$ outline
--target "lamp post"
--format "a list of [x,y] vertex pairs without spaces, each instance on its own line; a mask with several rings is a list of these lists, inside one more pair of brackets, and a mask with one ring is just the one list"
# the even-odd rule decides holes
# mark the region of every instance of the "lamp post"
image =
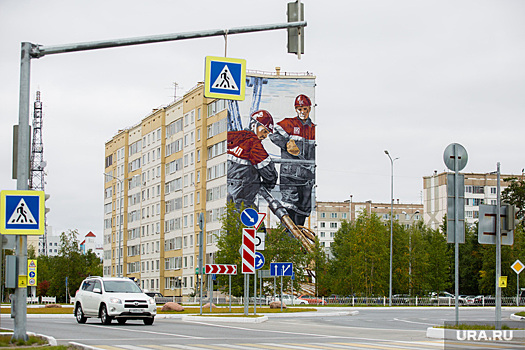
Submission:
[[392,282],[393,262],[393,204],[394,200],[393,187],[393,179],[394,161],[400,158],[394,158],[394,160],[386,149],[385,154],[389,157],[391,164],[391,204],[390,227],[390,259],[389,282],[389,306],[392,306]]
[[121,260],[121,254],[122,236],[121,238],[122,230],[122,220],[123,222],[122,212],[123,200],[122,202],[124,188],[123,185],[123,180],[121,180],[114,176],[109,174],[104,174],[120,182],[121,202],[120,204],[119,202],[119,223],[118,244],[118,258],[117,273],[117,277],[122,277]]

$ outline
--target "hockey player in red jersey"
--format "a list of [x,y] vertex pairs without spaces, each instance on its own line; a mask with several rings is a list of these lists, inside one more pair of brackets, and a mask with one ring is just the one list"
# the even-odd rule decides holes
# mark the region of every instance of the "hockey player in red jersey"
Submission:
[[269,136],[272,142],[281,148],[281,157],[282,163],[280,167],[280,190],[282,197],[281,202],[296,225],[304,225],[306,218],[311,214],[312,200],[312,189],[315,182],[315,126],[309,116],[312,104],[310,98],[303,94],[296,96],[295,103],[296,117],[285,118],[275,126],[275,132]]
[[263,186],[270,190],[276,185],[278,175],[274,165],[261,142],[274,131],[274,125],[273,118],[269,112],[265,110],[260,110],[252,113],[251,117],[252,123],[251,130],[229,131],[227,135],[228,171],[228,200],[233,201],[239,209],[242,203],[247,207],[252,207],[257,208],[255,201],[256,196],[261,186]]

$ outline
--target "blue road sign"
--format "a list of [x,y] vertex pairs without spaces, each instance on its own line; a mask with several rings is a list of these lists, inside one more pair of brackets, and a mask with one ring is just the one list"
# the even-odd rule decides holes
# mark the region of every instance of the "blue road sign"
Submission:
[[208,98],[218,98],[234,100],[245,100],[246,61],[243,59],[236,59],[232,58],[207,56],[205,62],[205,87],[204,96]]
[[37,274],[33,271],[30,271],[29,273],[29,277],[34,278],[36,275]]
[[44,233],[44,206],[45,196],[43,191],[34,191],[21,190],[17,191],[2,191],[0,203],[0,232],[3,234],[29,234],[40,235]]
[[215,281],[216,279],[216,274],[212,274],[212,280]]
[[293,263],[289,262],[284,262],[286,263],[270,263],[270,275],[273,276],[293,276]]
[[265,259],[262,253],[258,252],[256,252],[255,255],[255,268],[256,270],[260,269],[264,266],[265,262]]
[[258,221],[258,213],[255,209],[251,208],[245,208],[240,215],[241,221],[244,225],[248,227],[252,227],[256,225]]

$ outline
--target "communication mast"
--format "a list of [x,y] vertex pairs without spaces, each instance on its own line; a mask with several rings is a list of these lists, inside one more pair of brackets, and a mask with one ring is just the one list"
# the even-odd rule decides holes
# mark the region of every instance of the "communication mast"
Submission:
[[[29,181],[29,189],[34,190],[45,191],[45,173],[44,169],[46,165],[43,156],[43,150],[42,127],[43,123],[42,118],[42,103],[40,99],[40,91],[36,91],[36,101],[34,102],[33,129],[31,153],[31,163]],[[40,239],[44,253],[44,255],[47,255],[47,224],[45,219],[45,233]]]

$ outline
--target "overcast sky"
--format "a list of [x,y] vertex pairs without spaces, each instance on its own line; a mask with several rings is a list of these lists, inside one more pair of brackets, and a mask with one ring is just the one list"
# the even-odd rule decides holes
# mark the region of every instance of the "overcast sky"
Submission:
[[[456,142],[465,146],[469,157],[465,172],[493,172],[499,160],[503,174],[520,174],[525,165],[523,153],[525,98],[525,2],[521,0],[441,0],[437,1],[403,0],[318,1],[304,0],[306,21],[305,53],[301,60],[286,52],[286,31],[233,35],[228,37],[228,57],[245,58],[249,70],[273,71],[278,66],[286,72],[313,72],[317,77],[316,97],[318,201],[366,200],[390,203],[390,161],[384,153],[385,148],[398,159],[394,164],[394,197],[405,203],[421,203],[422,177],[445,170],[442,153],[448,144]],[[173,83],[177,82],[179,96],[204,79],[204,56],[224,56],[224,38],[210,38],[46,56],[31,63],[31,103],[37,90],[41,91],[44,109],[44,157],[47,162],[46,192],[50,194],[48,221],[55,233],[77,228],[82,236],[91,230],[102,239],[104,146],[120,129],[136,124],[154,108],[166,105],[174,99]],[[0,161],[0,189],[16,190],[16,181],[11,179],[12,147],[12,126],[18,122],[20,43],[25,41],[46,46],[101,40],[286,22],[286,0],[114,1],[0,0]]]

